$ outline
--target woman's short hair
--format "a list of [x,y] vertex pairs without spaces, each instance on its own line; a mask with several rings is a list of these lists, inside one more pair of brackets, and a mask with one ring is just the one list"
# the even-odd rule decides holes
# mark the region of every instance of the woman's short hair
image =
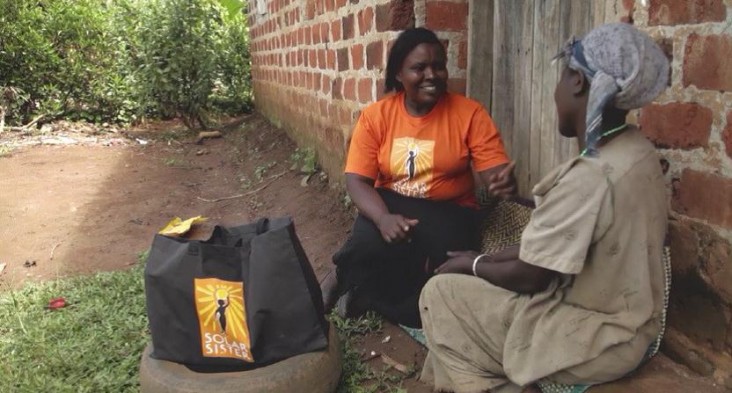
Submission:
[[396,78],[400,70],[405,59],[412,50],[419,45],[424,43],[439,45],[444,51],[444,47],[433,31],[420,27],[405,30],[398,36],[391,49],[388,56],[386,69],[385,82],[385,88],[384,92],[388,93],[394,90],[398,92],[403,90],[403,85]]

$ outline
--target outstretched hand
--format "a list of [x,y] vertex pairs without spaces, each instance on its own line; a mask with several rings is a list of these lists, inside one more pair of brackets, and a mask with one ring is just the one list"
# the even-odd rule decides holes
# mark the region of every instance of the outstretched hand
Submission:
[[412,228],[420,222],[416,219],[407,218],[399,214],[383,214],[376,223],[379,230],[382,236],[387,243],[396,243],[408,239]]
[[487,179],[489,184],[487,190],[490,194],[503,199],[510,199],[516,195],[517,189],[516,180],[513,171],[516,165],[515,161],[512,161],[498,172],[489,174]]

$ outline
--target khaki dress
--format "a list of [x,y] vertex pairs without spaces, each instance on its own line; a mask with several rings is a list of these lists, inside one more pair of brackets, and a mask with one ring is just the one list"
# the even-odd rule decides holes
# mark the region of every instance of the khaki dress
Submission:
[[437,389],[457,392],[520,391],[520,387],[543,379],[566,384],[607,382],[621,377],[636,368],[659,333],[664,294],[663,245],[667,224],[667,194],[656,150],[639,131],[631,128],[602,147],[597,158],[578,157],[557,168],[535,186],[533,191],[537,205],[530,222],[522,235],[520,257],[522,261],[558,272],[560,276],[543,292],[532,295],[521,295],[498,287],[482,279],[466,275],[446,274],[432,278],[421,293],[420,306],[429,352],[422,374],[423,381],[433,384]]

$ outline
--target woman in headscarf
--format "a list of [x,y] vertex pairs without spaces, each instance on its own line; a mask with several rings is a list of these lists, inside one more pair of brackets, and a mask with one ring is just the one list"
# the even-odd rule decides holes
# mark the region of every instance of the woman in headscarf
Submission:
[[[635,126],[625,123],[628,111],[649,103],[665,89],[670,68],[666,57],[650,37],[627,24],[606,24],[592,31],[581,40],[571,40],[558,56],[565,63],[555,93],[559,132],[566,137],[578,137],[578,156],[557,168],[534,187],[536,207],[518,245],[494,255],[479,255],[473,252],[455,252],[438,270],[438,274],[427,283],[420,298],[420,309],[429,351],[421,378],[441,390],[460,392],[505,392],[536,391],[536,385],[552,383],[589,385],[615,380],[637,368],[645,359],[661,333],[664,292],[663,244],[667,223],[666,189],[656,149]],[[584,386],[574,386],[572,392],[583,392]]]

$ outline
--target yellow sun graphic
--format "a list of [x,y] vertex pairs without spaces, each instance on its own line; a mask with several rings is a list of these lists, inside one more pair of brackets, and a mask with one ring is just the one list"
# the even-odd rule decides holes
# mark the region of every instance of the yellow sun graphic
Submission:
[[196,286],[196,296],[197,308],[200,318],[201,328],[211,332],[220,332],[221,328],[217,319],[217,312],[224,307],[224,313],[227,321],[225,334],[229,337],[237,341],[248,342],[249,338],[248,327],[246,323],[246,312],[243,297],[243,285],[240,283],[231,283],[224,281],[217,280],[219,283]]
[[434,141],[426,140],[421,140],[409,137],[395,139],[393,144],[391,156],[391,170],[396,178],[408,178],[412,181],[419,180],[424,182],[431,178],[431,169],[433,165],[433,159]]

